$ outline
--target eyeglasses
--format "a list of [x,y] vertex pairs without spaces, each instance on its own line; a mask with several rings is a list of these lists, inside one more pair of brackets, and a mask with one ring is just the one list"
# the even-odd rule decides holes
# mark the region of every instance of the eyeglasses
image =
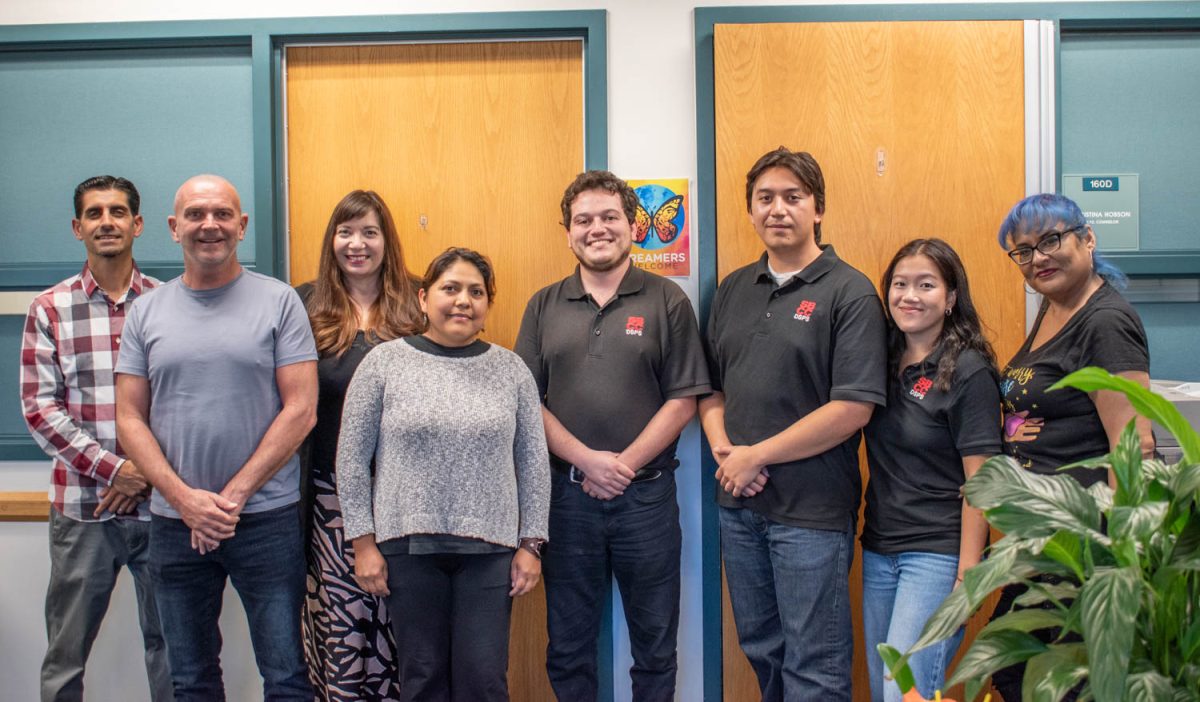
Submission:
[[1060,232],[1054,231],[1045,233],[1034,247],[1022,246],[1013,249],[1006,253],[1017,265],[1026,265],[1032,261],[1035,250],[1043,254],[1047,255],[1056,251],[1060,248],[1063,236],[1077,232],[1083,229],[1081,225]]

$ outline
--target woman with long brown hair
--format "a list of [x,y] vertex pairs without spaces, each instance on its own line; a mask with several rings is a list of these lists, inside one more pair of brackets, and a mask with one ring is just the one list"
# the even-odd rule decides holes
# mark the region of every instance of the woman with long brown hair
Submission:
[[344,395],[356,368],[369,351],[380,342],[420,333],[423,329],[414,280],[407,270],[394,220],[382,199],[373,191],[354,190],[339,201],[330,218],[323,238],[317,279],[298,288],[309,315],[319,355],[318,370],[320,388],[317,423],[306,445],[307,502],[310,525],[307,592],[303,623],[309,672],[318,700],[389,700],[399,696],[397,651],[384,601],[362,590],[353,578],[354,553],[352,544],[343,538],[341,509],[336,492],[335,459]]

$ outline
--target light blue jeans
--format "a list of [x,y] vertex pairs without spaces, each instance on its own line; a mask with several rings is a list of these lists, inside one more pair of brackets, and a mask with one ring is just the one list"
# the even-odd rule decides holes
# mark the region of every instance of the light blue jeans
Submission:
[[[913,551],[886,555],[863,549],[863,622],[872,702],[900,702],[902,695],[897,685],[892,680],[885,680],[886,669],[876,649],[877,643],[886,642],[902,652],[908,649],[919,637],[926,622],[952,590],[956,581],[958,556]],[[933,699],[935,689],[944,689],[945,672],[957,650],[964,633],[961,627],[957,634],[915,654],[909,661],[918,690],[926,698]]]

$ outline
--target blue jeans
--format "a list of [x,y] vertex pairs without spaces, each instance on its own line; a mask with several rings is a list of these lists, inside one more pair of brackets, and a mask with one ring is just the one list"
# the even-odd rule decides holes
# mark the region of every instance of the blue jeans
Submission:
[[264,700],[313,700],[301,645],[300,616],[305,584],[305,562],[297,504],[257,513],[242,514],[235,535],[204,556],[191,548],[190,530],[182,520],[153,515],[151,524],[150,555],[157,588],[156,595],[170,662],[176,700],[223,701],[225,697],[219,658],[222,642],[218,622],[227,576],[245,607],[255,657],[264,682]]
[[676,650],[680,605],[680,560],[681,534],[674,476],[665,470],[658,478],[632,483],[621,496],[606,502],[588,496],[563,473],[553,473],[548,546],[543,560],[549,637],[546,668],[557,699],[574,702],[590,702],[598,698],[597,647],[602,614],[611,579],[615,576],[622,598],[634,664],[630,671],[634,701],[674,700],[677,666]]
[[720,507],[722,557],[740,645],[754,670],[765,702],[804,700],[850,700],[853,645],[849,603],[848,577],[853,554],[853,519],[848,515],[844,531],[829,531],[782,525],[748,509]]
[[[875,647],[885,641],[903,653],[918,639],[926,622],[953,589],[957,575],[958,557],[925,552],[907,552],[886,555],[863,549],[863,622],[872,702],[900,702],[902,695],[897,685],[892,680],[885,680],[886,670]],[[923,697],[933,699],[935,690],[944,689],[945,673],[965,633],[961,627],[955,636],[917,652],[909,661],[917,687]]]

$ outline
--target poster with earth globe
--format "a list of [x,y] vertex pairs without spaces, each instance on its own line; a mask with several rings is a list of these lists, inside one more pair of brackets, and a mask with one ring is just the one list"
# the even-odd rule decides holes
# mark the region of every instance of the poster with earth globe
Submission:
[[690,273],[690,214],[689,181],[684,178],[674,179],[634,180],[627,181],[638,196],[639,203],[633,228],[633,245],[631,254],[634,264],[643,269],[665,276],[687,277]]

